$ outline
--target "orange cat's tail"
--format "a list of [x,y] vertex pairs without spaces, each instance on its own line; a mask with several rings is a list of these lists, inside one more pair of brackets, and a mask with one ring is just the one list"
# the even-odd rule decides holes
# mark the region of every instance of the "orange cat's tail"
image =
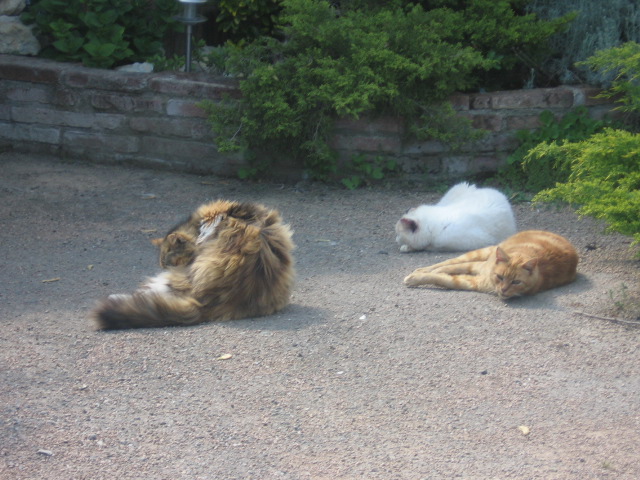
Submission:
[[162,293],[140,291],[130,295],[111,295],[97,306],[94,311],[93,316],[100,330],[108,330],[155,327],[182,326],[197,324],[202,322],[199,303],[191,298]]

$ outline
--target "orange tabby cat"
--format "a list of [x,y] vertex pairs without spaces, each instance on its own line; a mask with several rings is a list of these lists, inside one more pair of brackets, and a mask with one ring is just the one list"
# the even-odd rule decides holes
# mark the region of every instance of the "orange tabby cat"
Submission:
[[570,283],[575,279],[578,256],[572,244],[562,236],[546,231],[530,230],[517,233],[496,246],[487,247],[469,252],[458,257],[427,267],[417,269],[403,280],[407,286],[434,285],[450,289],[471,290],[488,293],[495,292],[502,300],[516,296],[529,295]]
[[[111,295],[98,305],[93,315],[100,329],[115,329],[191,325],[207,321],[236,319],[273,314],[288,304],[294,280],[292,233],[288,225],[283,224],[278,212],[253,203],[242,203],[220,200],[202,206],[184,223],[169,233],[162,242],[160,263],[168,269],[153,278],[131,295]],[[179,250],[190,251],[178,260],[171,255],[172,241],[167,239],[177,232],[186,242],[178,245]]]

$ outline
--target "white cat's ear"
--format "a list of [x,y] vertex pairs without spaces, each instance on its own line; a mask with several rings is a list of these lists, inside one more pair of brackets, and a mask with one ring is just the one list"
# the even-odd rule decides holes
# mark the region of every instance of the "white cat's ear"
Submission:
[[496,263],[504,262],[508,262],[510,259],[508,255],[506,253],[500,246],[496,247]]
[[522,267],[524,269],[530,273],[531,274],[535,268],[537,264],[537,258],[533,258],[525,263]]
[[418,230],[418,226],[417,224],[414,220],[402,217],[400,221],[403,226],[404,230],[409,230],[413,233]]

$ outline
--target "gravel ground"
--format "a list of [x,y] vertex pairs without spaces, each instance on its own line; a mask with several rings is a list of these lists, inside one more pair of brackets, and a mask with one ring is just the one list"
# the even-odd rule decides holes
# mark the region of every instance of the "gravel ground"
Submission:
[[[1,153],[0,204],[2,258],[0,268],[0,479],[445,479],[640,479],[640,328],[625,321],[637,320],[640,270],[628,237],[603,234],[603,226],[589,219],[580,220],[570,209],[515,207],[519,228],[548,229],[569,237],[581,254],[578,280],[571,285],[506,304],[488,294],[403,287],[402,280],[412,269],[446,259],[452,254],[426,253],[401,254],[395,244],[394,223],[408,207],[437,200],[438,194],[394,187],[350,192],[314,184],[299,187],[106,166],[67,164],[48,157]],[[270,317],[181,328],[97,332],[87,317],[96,300],[108,294],[130,292],[146,277],[158,271],[156,251],[148,239],[162,234],[201,203],[217,198],[259,201],[278,209],[295,230],[298,279],[290,307]]]

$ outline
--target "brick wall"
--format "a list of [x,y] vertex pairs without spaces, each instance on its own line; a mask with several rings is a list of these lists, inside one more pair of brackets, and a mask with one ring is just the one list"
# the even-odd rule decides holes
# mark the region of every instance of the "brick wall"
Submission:
[[[240,155],[219,154],[213,142],[213,136],[203,111],[196,105],[203,99],[217,100],[224,94],[238,95],[233,82],[224,78],[207,78],[200,74],[181,74],[173,73],[145,74],[93,69],[31,57],[0,55],[0,149],[54,154],[66,158],[113,163],[123,163],[233,176],[244,162]],[[588,87],[560,87],[556,88],[453,96],[452,102],[459,113],[472,119],[474,126],[488,130],[489,136],[454,153],[436,141],[403,142],[404,125],[400,120],[389,118],[346,119],[338,121],[332,143],[343,159],[359,154],[391,156],[398,161],[407,175],[427,173],[439,177],[461,177],[468,174],[495,170],[515,147],[514,131],[536,127],[539,113],[547,109],[560,116],[577,105],[586,105],[594,117],[602,117],[612,106],[593,97],[598,91]],[[302,172],[288,169],[281,172],[296,177]]]

